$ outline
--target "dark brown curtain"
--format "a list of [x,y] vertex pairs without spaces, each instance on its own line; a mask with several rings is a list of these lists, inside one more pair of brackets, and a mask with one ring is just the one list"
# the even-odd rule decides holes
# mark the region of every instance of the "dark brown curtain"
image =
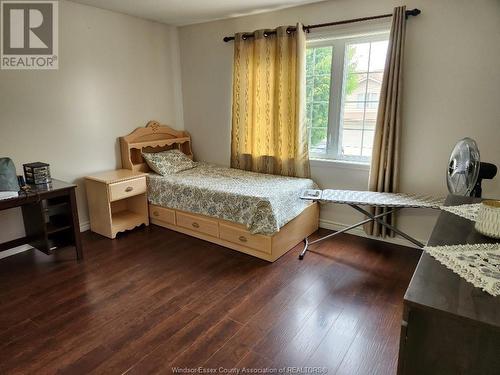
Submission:
[[[394,9],[381,92],[374,138],[373,151],[369,179],[368,191],[381,192],[398,192],[400,143],[402,120],[402,104],[403,70],[406,23],[406,6],[401,6]],[[378,236],[395,235],[383,226],[377,223],[370,222],[365,227],[365,233]],[[395,225],[395,214],[383,217],[390,225]],[[370,210],[376,214],[382,213],[384,209],[379,208]]]

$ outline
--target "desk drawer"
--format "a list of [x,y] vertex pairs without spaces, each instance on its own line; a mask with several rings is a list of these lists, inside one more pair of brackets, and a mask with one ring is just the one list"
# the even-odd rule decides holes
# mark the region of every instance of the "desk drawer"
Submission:
[[175,225],[175,211],[167,208],[151,205],[149,205],[149,212],[150,218],[159,220],[166,223],[173,224]]
[[218,237],[219,232],[217,220],[207,218],[196,215],[191,215],[176,211],[176,217],[177,225],[191,230],[209,235],[214,237]]
[[246,230],[239,227],[220,223],[220,238],[224,240],[270,254],[271,252],[271,238],[260,234],[251,234]]
[[140,178],[134,179],[121,182],[114,183],[109,185],[110,201],[114,201],[141,194],[146,192],[146,180],[144,176]]

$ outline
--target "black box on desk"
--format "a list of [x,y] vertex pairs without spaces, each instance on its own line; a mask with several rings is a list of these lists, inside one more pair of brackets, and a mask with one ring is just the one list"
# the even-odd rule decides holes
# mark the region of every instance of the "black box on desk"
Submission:
[[47,184],[51,182],[50,168],[49,164],[41,162],[36,162],[32,163],[24,164],[23,166],[25,178],[27,184]]

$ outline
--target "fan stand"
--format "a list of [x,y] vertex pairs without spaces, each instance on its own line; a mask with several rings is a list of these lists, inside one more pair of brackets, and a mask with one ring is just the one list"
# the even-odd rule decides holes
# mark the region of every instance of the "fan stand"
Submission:
[[482,194],[482,188],[481,184],[483,179],[488,179],[488,180],[492,179],[496,176],[497,172],[497,166],[491,163],[484,162],[480,162],[480,168],[478,178],[474,187],[470,195],[474,197],[481,198]]

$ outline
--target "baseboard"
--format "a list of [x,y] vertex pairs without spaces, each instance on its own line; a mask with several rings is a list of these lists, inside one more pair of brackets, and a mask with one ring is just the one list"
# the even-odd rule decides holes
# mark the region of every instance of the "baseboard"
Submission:
[[[33,249],[32,248],[31,246],[26,244],[0,252],[0,259],[1,259],[29,250]],[[84,232],[90,229],[90,221],[86,220],[88,221],[82,222],[80,224],[80,232]]]
[[[348,231],[350,232],[347,233],[375,240],[404,246],[419,249],[419,247],[403,238],[397,237],[387,237],[385,238],[372,236],[365,233],[361,226]],[[336,231],[344,229],[349,226],[348,225],[325,219],[320,218],[319,223],[320,228],[322,228]],[[428,241],[416,238],[420,242],[425,243]]]
[[[402,238],[396,237],[389,237],[385,238],[370,236],[365,233],[361,227],[358,227],[348,232],[351,234],[375,240],[401,245],[414,248],[418,248],[418,247]],[[348,225],[325,219],[320,218],[319,223],[320,228],[322,228],[337,231],[346,228]],[[28,245],[23,245],[1,252],[0,253],[0,259],[32,249],[32,247]],[[82,232],[86,231],[90,229],[90,222],[88,220],[80,223],[80,231]],[[426,243],[426,240],[418,239],[417,240],[423,243]]]
[[13,248],[0,252],[0,259],[2,259],[19,253],[32,249],[32,247],[31,246],[26,244],[27,245],[16,246],[18,247]]
[[84,222],[80,222],[80,232],[84,232],[88,230],[90,230],[90,221],[88,220]]

